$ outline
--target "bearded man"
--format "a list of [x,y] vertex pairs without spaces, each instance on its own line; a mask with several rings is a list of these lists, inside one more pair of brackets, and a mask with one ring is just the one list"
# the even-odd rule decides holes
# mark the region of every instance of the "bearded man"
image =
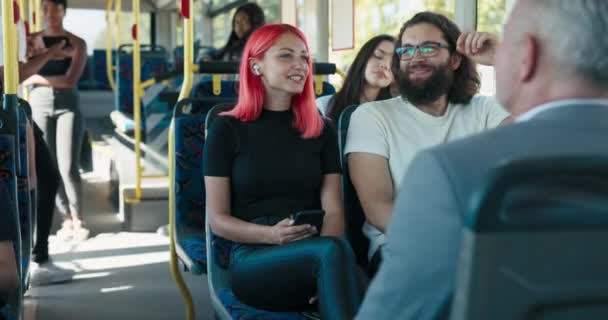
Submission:
[[363,232],[370,241],[368,256],[373,274],[382,259],[380,248],[386,243],[385,230],[390,220],[395,198],[399,191],[403,176],[416,154],[424,149],[477,133],[509,121],[509,114],[491,97],[479,96],[480,78],[475,64],[492,65],[498,37],[487,33],[462,33],[454,22],[439,14],[428,12],[423,12],[416,15],[402,26],[396,45],[396,53],[393,59],[393,72],[398,83],[401,96],[392,99],[367,103],[359,107],[352,115],[344,152],[348,157],[349,172],[366,217]]

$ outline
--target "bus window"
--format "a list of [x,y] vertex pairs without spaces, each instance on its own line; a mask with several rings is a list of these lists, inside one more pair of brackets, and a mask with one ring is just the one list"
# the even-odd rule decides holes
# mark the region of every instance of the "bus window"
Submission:
[[396,36],[404,22],[415,14],[419,12],[427,10],[443,14],[454,20],[455,12],[455,0],[385,0],[381,1],[375,0],[356,0],[355,19],[355,45],[354,49],[334,52],[330,52],[330,61],[336,63],[337,67],[342,70],[346,70],[363,44],[373,36],[384,33]]
[[279,23],[281,19],[281,13],[280,15],[281,5],[281,0],[258,0],[254,1],[263,9],[265,15],[265,19],[266,23]]
[[[477,0],[477,30],[480,31],[501,34],[503,25],[506,17],[506,0]],[[493,96],[496,91],[494,67],[480,66],[478,68],[481,78],[481,94]]]

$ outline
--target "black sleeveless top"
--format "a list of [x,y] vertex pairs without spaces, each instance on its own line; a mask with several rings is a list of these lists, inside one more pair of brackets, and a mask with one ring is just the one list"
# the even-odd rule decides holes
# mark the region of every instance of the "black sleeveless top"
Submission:
[[66,74],[71,64],[72,60],[71,58],[67,58],[60,60],[49,60],[40,70],[37,74],[44,76],[55,76],[62,75]]

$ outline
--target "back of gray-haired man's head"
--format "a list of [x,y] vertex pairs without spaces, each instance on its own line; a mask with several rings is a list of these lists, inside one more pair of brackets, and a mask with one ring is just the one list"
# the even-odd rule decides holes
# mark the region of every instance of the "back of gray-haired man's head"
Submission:
[[577,76],[590,83],[603,88],[608,87],[608,0],[524,0],[528,6],[528,19],[533,19],[534,27],[542,41],[547,54],[561,70],[565,76]]

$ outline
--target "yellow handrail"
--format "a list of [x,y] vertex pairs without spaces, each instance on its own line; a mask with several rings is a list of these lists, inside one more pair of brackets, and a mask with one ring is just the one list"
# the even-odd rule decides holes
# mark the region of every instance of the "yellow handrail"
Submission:
[[[27,28],[28,19],[26,3],[25,0],[19,0],[19,9],[20,19],[23,20],[24,27]],[[25,100],[29,100],[29,91],[27,87],[23,87],[22,89],[23,97]],[[18,40],[17,43],[17,47],[21,44]],[[16,49],[21,51],[21,48]],[[25,29],[24,32],[26,32]]]
[[132,29],[133,43],[133,95],[134,125],[135,145],[134,143],[135,155],[135,199],[131,199],[137,201],[141,200],[141,177],[142,173],[141,158],[141,77],[141,54],[139,34],[140,8],[140,0],[133,0],[133,8],[132,8],[134,20]]
[[108,82],[113,92],[116,88],[112,67],[113,65],[112,46],[111,18],[110,16],[112,9],[113,4],[114,0],[107,0],[106,17],[107,28],[106,37],[106,70]]
[[25,24],[28,19],[27,14],[27,10],[25,2],[25,0],[19,0],[19,7],[20,19],[22,19],[24,23]]
[[[191,295],[179,269],[176,251],[175,236],[175,200],[174,196],[175,162],[175,144],[174,146],[175,130],[174,119],[172,119],[169,130],[169,148],[168,152],[169,164],[169,209],[170,253],[170,270],[184,300],[186,311],[186,320],[194,320],[195,316],[194,305]],[[194,34],[193,21],[193,0],[182,0],[182,13],[184,20],[184,78],[178,101],[185,99],[189,96],[192,86],[193,72],[194,68],[193,59],[194,50],[193,41]],[[183,8],[185,4],[188,8]]]
[[2,28],[4,37],[3,38],[2,48],[4,57],[4,86],[5,94],[9,94],[16,95],[18,90],[18,63],[17,50],[13,44],[17,43],[16,28],[13,18],[13,0],[2,0]]

